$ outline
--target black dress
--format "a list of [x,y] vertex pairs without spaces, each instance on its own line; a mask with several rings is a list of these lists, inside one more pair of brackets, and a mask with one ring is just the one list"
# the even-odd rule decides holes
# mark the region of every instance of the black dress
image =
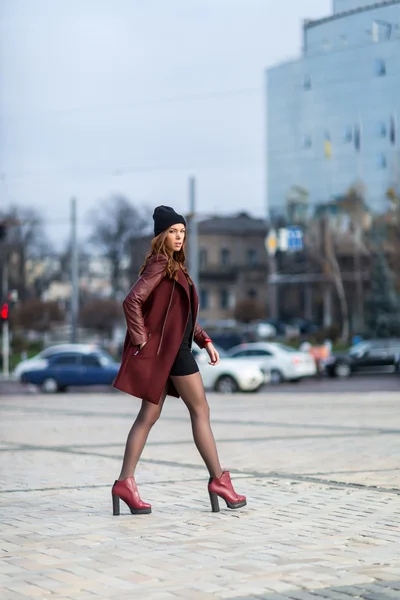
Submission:
[[181,376],[190,375],[199,372],[199,369],[196,361],[193,356],[190,346],[191,337],[195,326],[194,317],[192,308],[193,302],[192,285],[190,285],[190,303],[189,316],[186,328],[182,342],[170,372],[170,375],[177,376]]

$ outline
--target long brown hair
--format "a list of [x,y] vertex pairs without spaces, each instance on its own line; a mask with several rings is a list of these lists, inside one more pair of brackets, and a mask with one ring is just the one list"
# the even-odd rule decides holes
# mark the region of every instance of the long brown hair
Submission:
[[168,230],[166,230],[152,240],[150,250],[145,257],[145,261],[139,272],[139,276],[142,274],[150,258],[156,255],[161,254],[167,257],[168,261],[166,269],[166,274],[168,278],[177,280],[179,269],[182,269],[187,278],[189,283],[192,284],[192,281],[185,266],[186,257],[185,253],[186,231],[185,236],[181,249],[170,254],[166,247],[166,241],[168,234]]

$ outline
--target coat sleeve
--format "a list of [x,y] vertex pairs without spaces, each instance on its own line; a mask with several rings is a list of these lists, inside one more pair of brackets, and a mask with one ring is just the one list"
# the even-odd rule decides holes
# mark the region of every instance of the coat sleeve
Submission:
[[148,298],[152,292],[163,279],[168,261],[167,257],[163,255],[158,255],[150,260],[142,274],[128,293],[123,302],[123,306],[127,327],[131,342],[135,346],[139,345],[148,341],[148,334],[145,327],[142,308],[144,303]]
[[204,348],[205,346],[205,339],[209,337],[208,335],[202,327],[196,322],[194,332],[194,340],[196,343],[200,348]]

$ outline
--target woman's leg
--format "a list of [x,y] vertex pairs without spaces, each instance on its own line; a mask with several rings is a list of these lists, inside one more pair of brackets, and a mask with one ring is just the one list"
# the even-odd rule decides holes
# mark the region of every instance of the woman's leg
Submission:
[[170,376],[179,394],[189,410],[192,426],[193,435],[196,446],[208,469],[210,476],[218,478],[222,476],[222,471],[217,452],[215,441],[210,424],[210,412],[208,403],[206,398],[203,384],[200,373],[184,376]]
[[141,455],[151,428],[156,422],[160,416],[166,395],[166,389],[163,390],[158,406],[147,401],[143,400],[140,410],[127,438],[122,468],[119,478],[120,481],[131,477],[134,473],[136,466]]

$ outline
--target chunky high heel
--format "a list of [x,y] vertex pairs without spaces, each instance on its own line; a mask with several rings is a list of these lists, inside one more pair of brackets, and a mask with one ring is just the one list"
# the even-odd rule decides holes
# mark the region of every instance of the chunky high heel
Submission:
[[113,516],[120,516],[120,500],[124,501],[129,508],[132,514],[151,514],[151,505],[142,501],[140,497],[134,477],[132,476],[125,480],[121,481],[115,481],[112,490],[112,494]]
[[238,495],[233,488],[229,472],[225,471],[220,478],[209,478],[208,490],[211,504],[212,512],[220,512],[218,496],[225,500],[225,501],[228,508],[235,509],[243,507],[247,505],[246,497],[242,495]]
[[113,516],[119,516],[120,514],[120,500],[119,496],[113,495],[112,494],[113,512]]

